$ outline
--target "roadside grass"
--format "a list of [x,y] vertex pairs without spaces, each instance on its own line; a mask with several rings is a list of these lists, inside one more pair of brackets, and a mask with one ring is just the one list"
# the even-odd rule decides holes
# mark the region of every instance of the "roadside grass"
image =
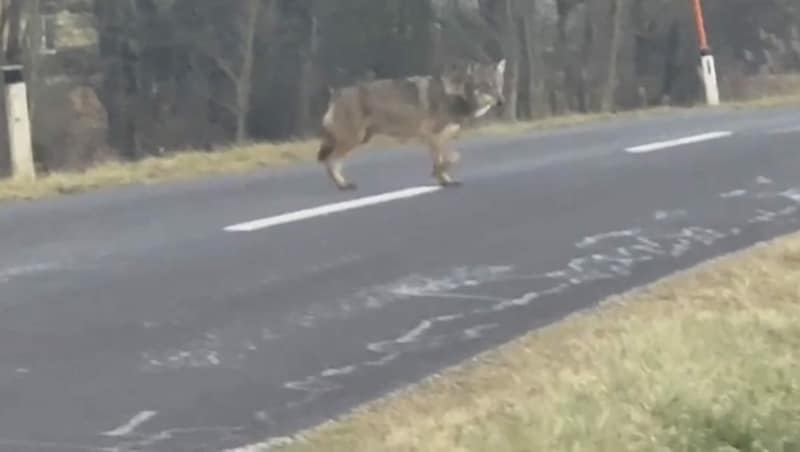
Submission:
[[92,166],[83,171],[49,173],[35,181],[18,181],[9,179],[0,181],[0,200],[33,199],[54,195],[82,192],[104,187],[137,184],[151,184],[165,181],[192,178],[207,175],[236,173],[264,167],[276,167],[289,165],[297,161],[309,161],[315,153],[315,143],[310,141],[289,141],[282,143],[256,143],[209,152],[191,150],[174,152],[164,156],[148,157],[136,162],[109,161]]
[[[17,200],[28,200],[51,196],[83,192],[105,187],[138,184],[149,184],[214,175],[240,173],[267,167],[282,167],[298,162],[314,162],[318,139],[278,142],[262,142],[221,148],[215,151],[179,150],[160,156],[149,157],[135,162],[110,161],[95,164],[82,171],[59,171],[41,175],[36,181],[17,181],[10,179],[0,179],[0,201]],[[576,127],[584,124],[616,118],[640,118],[680,111],[689,111],[708,107],[702,105],[694,107],[657,107],[613,113],[581,114],[571,114],[534,120],[509,123],[503,122],[488,122],[465,131],[463,136],[513,135],[539,130]],[[763,96],[741,101],[728,102],[721,108],[767,108],[785,105],[800,105],[800,86],[789,94]],[[378,137],[359,152],[384,146],[395,141]]]
[[747,451],[800,452],[800,232],[701,265],[638,290],[607,300],[600,308],[575,315],[559,323],[537,331],[417,385],[294,438],[267,446],[249,446],[240,451],[313,452],[436,451],[461,452],[583,451],[604,452],[649,451]]

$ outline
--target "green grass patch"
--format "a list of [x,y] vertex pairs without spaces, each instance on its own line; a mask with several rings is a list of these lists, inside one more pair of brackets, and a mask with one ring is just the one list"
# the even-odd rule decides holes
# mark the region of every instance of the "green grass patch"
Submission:
[[[396,451],[501,452],[544,451],[550,452],[707,451],[800,452],[800,234],[779,239],[708,263],[608,301],[603,306],[535,332],[418,385],[297,437],[292,442],[269,449],[281,452],[359,452]],[[243,449],[251,452],[267,450],[263,445]]]

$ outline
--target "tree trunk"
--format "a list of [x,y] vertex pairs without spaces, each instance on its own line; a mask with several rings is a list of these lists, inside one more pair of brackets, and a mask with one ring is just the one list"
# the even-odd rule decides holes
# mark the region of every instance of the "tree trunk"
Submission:
[[41,19],[40,0],[26,0],[25,4],[27,9],[25,13],[27,25],[25,31],[26,39],[23,63],[25,67],[28,91],[29,114],[33,121],[36,121],[38,109],[37,107],[39,95],[41,88],[41,56],[39,52],[43,34]]
[[556,0],[558,16],[557,17],[557,28],[556,47],[558,66],[557,70],[558,74],[556,85],[551,92],[551,107],[553,114],[566,113],[570,113],[570,97],[573,90],[571,80],[572,71],[568,54],[569,49],[568,45],[567,26],[567,21],[571,8],[566,0]]
[[23,39],[23,18],[24,14],[21,0],[11,0],[5,7],[4,15],[3,46],[5,61],[8,64],[20,64],[22,59]]
[[593,87],[590,82],[591,74],[590,75],[591,66],[590,62],[593,51],[593,46],[596,34],[591,5],[585,5],[583,36],[583,42],[579,61],[585,62],[572,71],[576,78],[575,85],[576,109],[581,113],[589,113],[592,109],[592,95]]
[[677,21],[673,21],[669,29],[666,41],[665,48],[666,54],[664,60],[664,67],[662,73],[662,84],[658,99],[655,101],[660,104],[664,104],[668,105],[672,92],[674,83],[677,75],[679,63],[678,59],[679,45],[680,45],[679,38],[680,29]]
[[[528,93],[527,102],[527,109],[530,120],[536,116],[539,111],[538,104],[538,74],[536,73],[537,63],[536,51],[534,47],[533,32],[533,27],[531,26],[532,14],[523,14],[519,19],[523,50],[522,55],[527,74],[527,89]],[[530,8],[536,8],[532,4]]]
[[299,80],[298,101],[298,108],[296,122],[296,129],[300,134],[307,133],[310,128],[310,122],[313,98],[316,76],[315,72],[316,70],[315,63],[318,51],[318,26],[315,8],[314,0],[312,0],[308,10],[308,39],[305,60],[302,64]]
[[607,77],[602,99],[601,106],[603,112],[613,112],[616,108],[616,104],[615,100],[618,83],[618,64],[621,44],[622,42],[622,30],[626,0],[611,0],[612,30]]
[[248,0],[245,16],[245,28],[243,31],[242,60],[242,64],[239,76],[239,80],[236,87],[237,102],[236,133],[235,138],[237,143],[241,143],[248,139],[247,124],[251,107],[252,80],[254,59],[254,51],[257,28],[261,5],[261,0]]
[[505,55],[507,62],[507,67],[505,84],[506,92],[506,102],[503,111],[503,119],[507,121],[517,121],[517,116],[519,73],[519,61],[520,57],[518,37],[516,31],[516,22],[514,19],[514,13],[513,0],[504,0],[503,5],[504,9],[503,14],[503,22],[505,30],[503,34],[505,43]]

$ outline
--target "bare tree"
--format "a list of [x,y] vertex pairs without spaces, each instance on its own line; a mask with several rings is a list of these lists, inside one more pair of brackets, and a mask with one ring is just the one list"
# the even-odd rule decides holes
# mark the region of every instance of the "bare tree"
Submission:
[[317,4],[317,0],[307,0],[304,10],[303,22],[307,32],[306,42],[302,51],[302,60],[300,72],[297,102],[297,115],[296,122],[298,130],[305,131],[311,129],[311,111],[315,89],[317,82],[316,65],[319,49],[319,30]]
[[220,66],[231,79],[235,86],[236,98],[236,133],[235,138],[237,142],[243,142],[247,137],[246,126],[251,107],[252,77],[254,61],[255,41],[261,8],[262,0],[245,0],[245,10],[243,19],[240,23],[242,39],[241,48],[241,65],[238,72],[234,72],[230,67],[218,60]]
[[623,22],[625,15],[627,3],[625,0],[611,0],[612,32],[610,42],[610,47],[607,76],[601,104],[601,109],[607,113],[615,109],[615,98],[618,82],[618,63],[622,38],[622,34]]
[[[215,93],[207,93],[212,97],[215,104],[224,108],[234,117],[234,140],[239,143],[248,139],[247,123],[251,109],[252,87],[256,40],[264,2],[270,2],[274,0],[236,0],[232,3],[213,1],[207,4],[205,10],[198,14],[204,17],[200,23],[204,26],[199,30],[183,30],[184,42],[190,44],[193,52],[201,56],[224,76],[232,93],[232,103],[225,94]],[[228,17],[219,17],[224,13]]]

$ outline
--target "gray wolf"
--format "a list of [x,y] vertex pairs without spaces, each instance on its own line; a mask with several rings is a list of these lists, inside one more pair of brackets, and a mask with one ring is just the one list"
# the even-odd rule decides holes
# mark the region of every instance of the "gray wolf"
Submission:
[[504,105],[503,85],[506,60],[486,64],[473,62],[450,67],[437,75],[420,75],[402,78],[370,80],[331,90],[331,97],[322,121],[322,138],[317,157],[318,161],[324,164],[328,175],[339,190],[354,190],[358,187],[342,174],[343,161],[352,151],[377,135],[383,135],[404,141],[413,140],[428,147],[433,163],[432,176],[443,186],[461,185],[449,173],[450,168],[461,158],[451,143],[467,121],[483,116],[493,107]]

